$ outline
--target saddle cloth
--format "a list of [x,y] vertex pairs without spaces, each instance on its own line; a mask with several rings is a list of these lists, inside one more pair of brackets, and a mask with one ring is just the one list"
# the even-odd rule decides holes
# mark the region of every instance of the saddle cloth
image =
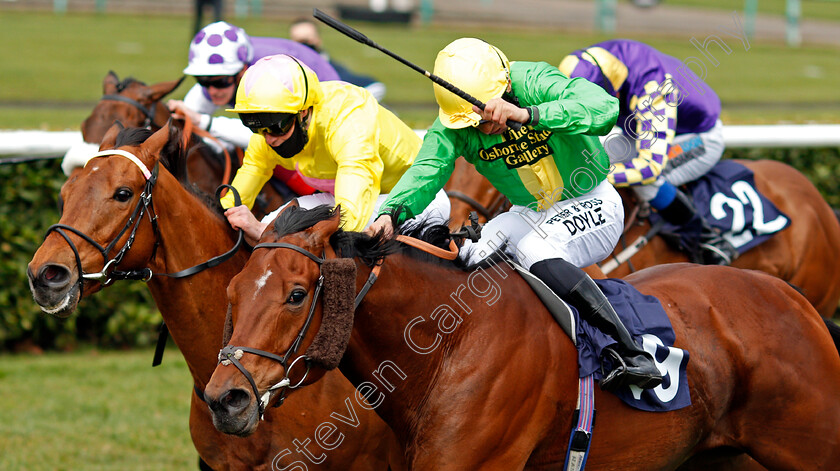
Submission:
[[[646,411],[666,411],[675,410],[691,405],[686,372],[689,356],[687,351],[674,347],[675,335],[669,319],[657,298],[640,293],[635,287],[620,279],[596,279],[596,284],[600,287],[631,334],[653,356],[657,366],[663,374],[663,383],[656,388],[644,390],[631,386],[616,391],[616,395],[629,406]],[[599,331],[580,318],[576,309],[563,301],[545,284],[523,267],[513,265],[538,295],[559,324],[576,345],[578,352],[579,375],[582,379],[592,373],[597,381],[602,378],[600,358],[603,349],[616,344],[615,340]]]
[[[753,171],[741,164],[733,161],[725,160],[720,162],[704,176],[686,185],[688,190],[699,213],[714,227],[720,229],[722,236],[727,240],[742,254],[767,240],[775,233],[789,226],[791,221],[768,199],[759,193],[755,186]],[[678,244],[683,247],[695,247],[700,235],[700,224],[687,224],[681,227],[671,225],[665,222],[660,234],[673,236],[679,240]],[[651,224],[655,224],[660,218],[656,213],[651,213],[650,218]]]

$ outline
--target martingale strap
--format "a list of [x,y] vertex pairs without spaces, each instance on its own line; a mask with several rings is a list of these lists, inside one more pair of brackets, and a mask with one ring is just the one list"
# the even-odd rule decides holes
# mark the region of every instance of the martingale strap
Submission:
[[594,403],[594,379],[593,375],[589,375],[584,378],[579,378],[579,391],[577,404],[577,408],[575,412],[577,423],[576,427],[572,431],[565,461],[564,470],[569,471],[583,471],[589,451],[595,412]]

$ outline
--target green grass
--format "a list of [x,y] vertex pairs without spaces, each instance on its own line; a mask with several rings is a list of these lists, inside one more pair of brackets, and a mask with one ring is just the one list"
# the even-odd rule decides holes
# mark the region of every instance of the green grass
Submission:
[[[76,129],[101,95],[101,81],[109,69],[123,77],[132,76],[150,83],[178,78],[185,64],[193,19],[188,17],[166,16],[71,14],[4,12],[0,38],[0,63],[4,64],[0,81],[0,129]],[[840,122],[837,112],[840,95],[835,78],[840,75],[837,47],[811,46],[792,49],[783,44],[752,42],[748,51],[734,38],[727,41],[733,52],[729,55],[715,51],[719,66],[713,67],[706,58],[707,80],[724,101],[724,116],[737,123],[792,121]],[[570,51],[608,38],[604,36],[539,29],[467,28],[352,24],[375,41],[423,67],[432,68],[437,52],[450,41],[463,36],[479,36],[497,45],[513,60],[544,60],[555,65]],[[380,79],[389,87],[384,103],[414,127],[427,127],[437,115],[430,81],[385,55],[325,27],[324,41],[334,58]],[[677,58],[703,57],[689,42],[689,38],[635,35],[631,38],[642,40]],[[235,21],[253,36],[284,35],[288,29],[285,21],[252,18]],[[188,79],[172,96],[181,98],[193,82]],[[779,104],[751,108],[742,105],[757,103]]]
[[[802,0],[801,5],[801,19],[812,19],[840,21],[840,0]],[[663,5],[693,7],[712,10],[736,10],[743,13],[746,4],[745,0],[664,0]],[[787,0],[757,0],[757,13],[764,14],[782,16],[786,15],[786,8]]]
[[190,396],[192,381],[184,360],[175,348],[168,348],[162,366],[151,368],[152,351],[50,353],[38,356],[20,355],[0,355],[0,391],[3,397],[0,418],[0,469],[37,471],[118,470],[173,470],[196,469],[197,455],[191,443],[188,424]]

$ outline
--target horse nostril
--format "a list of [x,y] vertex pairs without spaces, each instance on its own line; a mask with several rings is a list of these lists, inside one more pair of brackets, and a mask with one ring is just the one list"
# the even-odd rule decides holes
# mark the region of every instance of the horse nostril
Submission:
[[70,270],[63,266],[50,264],[44,266],[40,271],[38,278],[40,282],[47,286],[54,287],[60,287],[66,285],[70,279]]
[[220,398],[218,402],[230,415],[235,415],[247,408],[250,403],[250,395],[245,391],[241,389],[233,389],[224,393]]

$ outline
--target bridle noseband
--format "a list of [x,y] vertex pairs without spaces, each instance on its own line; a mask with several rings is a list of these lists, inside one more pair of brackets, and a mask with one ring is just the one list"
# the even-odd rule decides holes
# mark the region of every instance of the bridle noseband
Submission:
[[[142,270],[122,271],[115,270],[133,243],[143,215],[147,212],[154,231],[155,245],[150,260],[154,258],[159,244],[157,219],[152,200],[152,191],[157,181],[159,170],[159,161],[150,172],[138,158],[129,152],[118,150],[106,150],[93,155],[88,162],[94,158],[100,156],[121,155],[128,158],[140,168],[146,180],[144,188],[130,217],[122,229],[107,247],[103,247],[89,236],[76,228],[63,224],[54,224],[47,229],[45,239],[53,230],[63,237],[74,253],[79,273],[80,292],[83,291],[85,279],[99,280],[106,287],[116,279],[126,279],[148,281],[152,276],[152,271],[148,267]],[[103,269],[97,273],[84,273],[79,252],[74,243],[64,230],[72,232],[97,249],[103,257]],[[109,254],[121,237],[130,230],[129,236],[125,244],[113,257],[109,259]]]
[[[324,276],[320,273],[315,289],[308,314],[303,326],[290,346],[282,357],[272,353],[248,347],[226,345],[218,354],[219,363],[225,365],[232,364],[244,375],[251,385],[255,398],[259,398],[258,407],[260,419],[264,419],[264,412],[271,399],[271,393],[276,390],[281,389],[279,398],[273,407],[279,407],[284,402],[287,389],[296,389],[302,386],[311,368],[310,360],[305,354],[297,357],[287,366],[289,359],[297,353],[313,319],[316,305],[323,288]],[[278,382],[267,389],[265,393],[261,395],[252,376],[238,360],[242,357],[244,353],[250,353],[277,361],[283,366],[285,376]],[[296,245],[280,242],[261,243],[254,246],[254,250],[262,248],[283,248],[293,250],[309,258],[321,267],[327,259],[316,255]],[[373,267],[366,282],[355,298],[354,309],[358,307],[365,296],[377,279],[381,267],[379,263]],[[289,373],[295,364],[302,359],[306,366],[306,370],[302,378],[296,383],[292,385]],[[204,397],[202,392],[199,397]]]

